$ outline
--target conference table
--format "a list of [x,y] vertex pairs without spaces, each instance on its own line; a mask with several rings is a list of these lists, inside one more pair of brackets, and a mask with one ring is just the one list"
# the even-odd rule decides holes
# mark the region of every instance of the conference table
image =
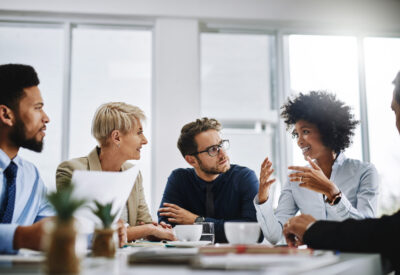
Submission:
[[[232,253],[221,255],[200,255],[197,248],[183,248],[147,247],[143,248],[135,247],[126,247],[118,250],[115,259],[97,258],[84,256],[81,261],[81,274],[90,275],[108,274],[113,275],[136,274],[172,275],[195,274],[321,274],[325,275],[334,274],[349,275],[362,274],[385,274],[388,270],[384,269],[385,263],[378,254],[335,253],[331,251],[314,251],[312,255],[300,254],[287,255],[277,254],[240,254]],[[0,255],[0,274],[45,274],[44,263],[45,256],[41,253],[29,251],[23,251],[17,255]],[[196,261],[189,263],[185,262],[176,262],[160,261],[160,255],[171,255],[171,253],[178,255],[178,259],[183,258],[187,255],[191,256],[195,255]],[[132,255],[142,255],[147,254],[150,261],[141,263],[132,261]]]

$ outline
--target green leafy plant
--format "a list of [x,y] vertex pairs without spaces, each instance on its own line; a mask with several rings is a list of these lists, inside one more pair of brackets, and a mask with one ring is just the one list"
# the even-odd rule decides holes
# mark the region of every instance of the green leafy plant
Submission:
[[74,187],[72,184],[70,184],[48,195],[47,197],[49,201],[53,206],[57,214],[58,219],[61,221],[67,221],[71,220],[75,211],[87,202],[83,199],[73,199],[72,194]]
[[105,229],[111,228],[111,226],[116,216],[116,214],[114,215],[111,214],[111,211],[113,202],[105,204],[102,204],[95,200],[94,202],[96,205],[97,209],[92,209],[93,213],[101,220]]

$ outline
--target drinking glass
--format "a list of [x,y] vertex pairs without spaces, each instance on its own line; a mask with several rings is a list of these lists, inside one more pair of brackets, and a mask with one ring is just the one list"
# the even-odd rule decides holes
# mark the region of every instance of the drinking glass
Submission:
[[194,224],[200,224],[203,226],[202,233],[200,240],[201,241],[209,241],[213,244],[214,244],[215,236],[214,227],[214,223],[212,222],[200,222]]

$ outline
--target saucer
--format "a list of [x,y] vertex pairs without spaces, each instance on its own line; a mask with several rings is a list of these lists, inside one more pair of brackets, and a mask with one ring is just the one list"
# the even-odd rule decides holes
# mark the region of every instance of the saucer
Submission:
[[167,244],[171,246],[178,247],[199,247],[207,245],[212,243],[209,241],[168,241]]

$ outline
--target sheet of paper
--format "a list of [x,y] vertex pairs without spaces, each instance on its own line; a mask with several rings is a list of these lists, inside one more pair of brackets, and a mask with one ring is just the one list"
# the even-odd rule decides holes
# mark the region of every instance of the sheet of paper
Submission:
[[0,265],[5,262],[24,263],[40,263],[44,261],[45,260],[45,256],[43,252],[40,252],[27,249],[20,249],[16,255],[0,255]]
[[121,172],[82,171],[75,170],[72,177],[72,182],[75,186],[73,197],[79,199],[83,198],[88,200],[87,207],[81,207],[74,215],[78,222],[79,230],[80,233],[88,234],[93,232],[96,225],[101,225],[100,219],[93,214],[91,208],[96,209],[94,202],[93,204],[94,199],[103,204],[113,202],[112,214],[118,213],[114,221],[115,222],[119,219],[123,208],[130,194],[139,171],[138,165],[136,165],[128,170]]
[[337,262],[339,258],[331,253],[327,253],[319,256],[305,255],[298,254],[296,255],[278,255],[266,254],[262,255],[238,254],[230,254],[219,256],[201,256],[196,264],[200,268],[210,269],[217,268],[238,270],[245,269],[258,269],[262,268],[272,272],[271,274],[278,274],[285,273],[283,274],[291,273],[295,274]]

